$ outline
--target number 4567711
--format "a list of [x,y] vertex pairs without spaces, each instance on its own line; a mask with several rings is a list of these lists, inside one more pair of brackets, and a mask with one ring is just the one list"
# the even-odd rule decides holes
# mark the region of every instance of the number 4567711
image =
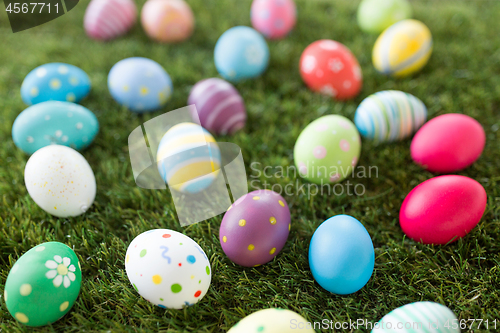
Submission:
[[[9,3],[9,4],[5,10],[9,13],[16,13],[14,14],[21,13],[37,13],[41,14],[45,6],[46,9],[47,8],[49,15],[51,11],[51,5],[49,2],[48,4],[44,3]],[[55,12],[58,13],[58,4],[57,2],[54,6],[55,8]],[[38,11],[37,7],[41,8]]]

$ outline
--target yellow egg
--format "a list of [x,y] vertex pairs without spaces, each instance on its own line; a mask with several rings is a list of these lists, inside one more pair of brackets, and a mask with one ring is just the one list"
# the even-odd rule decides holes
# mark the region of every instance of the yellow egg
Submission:
[[275,333],[313,333],[315,332],[313,328],[314,323],[309,322],[304,318],[298,314],[290,310],[274,308],[268,308],[253,313],[244,318],[230,329],[227,333],[251,333],[260,332],[264,333],[268,332]]

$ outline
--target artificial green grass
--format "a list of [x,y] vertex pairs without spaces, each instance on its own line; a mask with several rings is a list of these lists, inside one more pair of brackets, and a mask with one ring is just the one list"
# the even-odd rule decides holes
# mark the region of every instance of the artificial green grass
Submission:
[[[127,137],[131,130],[159,114],[185,106],[190,87],[199,80],[217,75],[213,60],[213,48],[218,37],[229,27],[249,24],[250,0],[188,0],[196,16],[197,26],[193,37],[180,45],[162,45],[149,41],[138,24],[126,37],[107,43],[94,42],[85,36],[82,25],[86,0],[63,17],[37,28],[14,34],[10,30],[5,12],[0,13],[0,196],[0,286],[2,290],[10,268],[21,255],[35,245],[48,241],[59,241],[73,247],[82,264],[83,278],[81,293],[73,308],[63,319],[37,331],[100,331],[222,332],[227,330],[246,315],[263,308],[280,307],[296,311],[310,321],[331,320],[341,322],[362,318],[374,322],[393,309],[410,302],[427,300],[446,304],[461,319],[500,320],[500,193],[499,184],[500,152],[498,148],[500,121],[500,76],[499,1],[412,1],[415,17],[429,26],[434,38],[434,51],[428,65],[416,76],[397,80],[377,74],[371,63],[371,50],[377,36],[362,33],[354,20],[358,1],[296,0],[299,14],[296,29],[285,40],[269,42],[271,56],[270,67],[261,78],[236,84],[245,101],[248,113],[248,125],[236,135],[217,139],[237,143],[242,149],[250,182],[258,174],[250,169],[251,162],[260,162],[264,166],[293,166],[293,147],[298,134],[309,122],[324,114],[341,114],[352,119],[357,105],[372,92],[389,89],[402,90],[417,96],[427,105],[430,117],[449,112],[465,113],[477,119],[486,130],[487,142],[483,155],[476,163],[459,174],[474,178],[484,186],[488,195],[488,205],[480,224],[462,240],[447,246],[428,246],[406,239],[398,224],[399,209],[406,194],[419,183],[434,176],[412,163],[409,150],[410,141],[376,145],[364,139],[359,166],[378,166],[378,177],[349,179],[354,184],[363,184],[367,189],[363,196],[286,196],[292,215],[292,229],[286,246],[272,262],[257,268],[244,268],[234,265],[224,254],[219,244],[218,232],[221,216],[184,228],[179,226],[169,192],[139,189],[135,184],[128,156]],[[24,185],[23,172],[28,156],[16,148],[11,138],[11,126],[17,115],[25,108],[19,92],[24,75],[45,62],[67,62],[88,72],[93,85],[91,95],[81,103],[98,116],[101,128],[95,142],[83,153],[94,170],[98,188],[95,203],[87,213],[76,218],[58,219],[44,212],[30,198]],[[183,232],[198,242],[208,255],[213,269],[212,284],[206,296],[197,305],[181,310],[163,310],[141,298],[129,283],[124,268],[124,255],[130,241],[139,234],[152,228],[168,228]],[[313,279],[307,260],[308,245],[314,231],[326,218],[343,213],[352,215],[363,223],[372,237],[376,255],[374,274],[366,286],[354,295],[338,296],[325,291]],[[309,91],[299,78],[298,63],[301,53],[308,44],[324,37],[342,42],[353,51],[362,66],[364,81],[362,93],[352,101],[341,103]],[[170,74],[174,83],[173,98],[164,109],[152,114],[138,115],[125,110],[113,101],[107,90],[107,74],[114,63],[130,56],[144,56],[159,62]],[[0,329],[7,333],[28,330],[12,318],[1,300]],[[260,176],[260,181],[283,186],[297,179]]]

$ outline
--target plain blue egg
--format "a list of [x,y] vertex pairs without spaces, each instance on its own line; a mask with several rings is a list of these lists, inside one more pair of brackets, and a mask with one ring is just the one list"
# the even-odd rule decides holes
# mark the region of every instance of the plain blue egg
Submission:
[[263,36],[255,30],[249,27],[243,26],[238,26],[230,29],[223,33],[216,43],[214,54],[215,65],[220,75],[228,81],[237,82],[244,79],[257,77],[265,71],[269,62],[269,51],[268,46]]
[[342,295],[354,293],[362,288],[369,281],[374,269],[375,256],[373,244],[369,234],[362,224],[356,219],[347,215],[336,215],[326,220],[316,229],[311,240],[309,250],[309,265],[315,280],[325,289],[333,293]]

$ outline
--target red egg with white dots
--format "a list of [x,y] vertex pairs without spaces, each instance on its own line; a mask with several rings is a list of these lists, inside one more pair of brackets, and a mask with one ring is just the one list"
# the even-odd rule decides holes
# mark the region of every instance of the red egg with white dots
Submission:
[[332,40],[324,40],[315,41],[307,47],[302,54],[300,61],[300,71],[302,79],[311,90],[330,96],[339,100],[344,100],[353,98],[359,94],[362,86],[362,71],[356,58],[347,47],[340,43]]

